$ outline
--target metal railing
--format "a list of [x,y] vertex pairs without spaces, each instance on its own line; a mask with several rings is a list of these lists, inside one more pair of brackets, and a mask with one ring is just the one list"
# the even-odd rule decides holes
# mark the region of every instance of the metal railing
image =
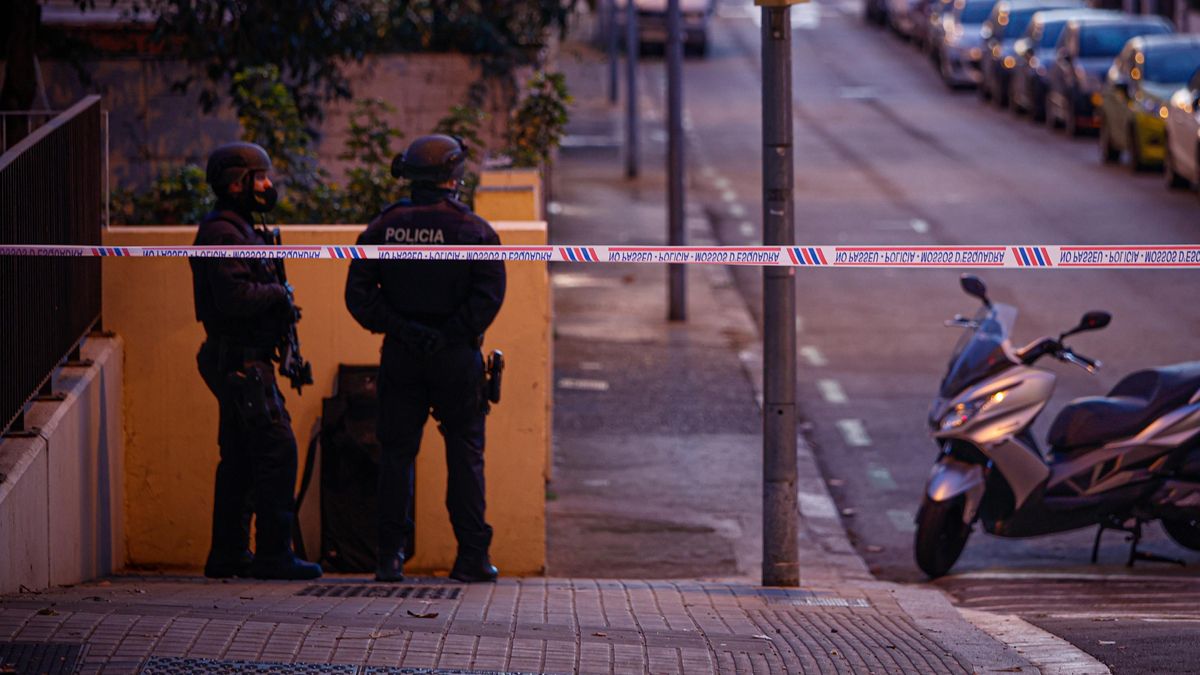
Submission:
[[[103,204],[102,137],[100,97],[91,95],[68,110],[47,121],[0,156],[0,243],[100,245]],[[101,312],[101,271],[99,258],[39,257],[0,257],[0,433],[23,428],[24,407],[49,381],[54,369],[76,350],[81,340],[98,323]]]

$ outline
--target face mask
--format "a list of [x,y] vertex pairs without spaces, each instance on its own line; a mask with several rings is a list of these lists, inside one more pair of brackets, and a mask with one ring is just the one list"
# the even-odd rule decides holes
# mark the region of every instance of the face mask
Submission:
[[257,191],[252,192],[252,198],[249,205],[250,210],[257,212],[268,212],[274,209],[278,200],[278,192],[273,185],[261,192]]

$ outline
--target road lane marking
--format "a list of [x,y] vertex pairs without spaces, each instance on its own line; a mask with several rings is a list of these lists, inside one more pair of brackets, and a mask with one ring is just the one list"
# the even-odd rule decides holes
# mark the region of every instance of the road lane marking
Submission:
[[848,402],[848,398],[838,381],[829,379],[817,380],[817,387],[826,402],[834,404],[844,404]]
[[753,224],[749,221],[742,221],[739,225],[739,231],[741,235],[749,237],[755,235],[755,229]]
[[917,218],[910,220],[910,226],[918,233],[923,234],[929,232],[929,224],[925,220]]
[[898,531],[904,533],[914,533],[916,528],[913,520],[914,517],[912,512],[906,510],[896,509],[889,509],[886,513],[894,528]]
[[886,490],[893,490],[898,487],[895,481],[886,467],[874,464],[869,464],[867,471],[868,477],[874,486],[879,489]]
[[821,367],[827,365],[827,361],[819,349],[814,346],[808,345],[800,348],[799,353],[803,357],[814,367]]
[[726,202],[729,203],[735,202],[737,199],[737,195],[735,191],[729,190],[724,190],[721,195],[721,199]]
[[599,392],[608,391],[609,385],[608,381],[590,379],[576,378],[561,378],[558,382],[559,389],[587,391],[595,391]]
[[858,447],[865,447],[871,445],[871,440],[861,420],[855,419],[844,419],[836,421],[836,426],[843,436],[846,443],[851,446]]
[[729,189],[731,184],[729,179],[719,175],[713,178],[713,183],[716,188],[720,190],[725,190]]
[[1095,658],[1066,641],[1015,616],[995,614],[962,608],[958,608],[959,613],[972,624],[1001,642],[1010,646],[1019,654],[1039,669],[1043,675],[1107,675],[1111,671]]
[[741,205],[736,203],[729,204],[728,212],[731,217],[738,218],[743,218],[746,214],[745,208]]

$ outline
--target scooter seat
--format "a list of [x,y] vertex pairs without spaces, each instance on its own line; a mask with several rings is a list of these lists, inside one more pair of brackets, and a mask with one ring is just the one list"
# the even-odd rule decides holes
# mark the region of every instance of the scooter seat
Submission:
[[1200,390],[1200,360],[1134,372],[1125,377],[1104,397],[1087,397],[1074,400],[1061,410],[1049,429],[1048,440],[1051,447],[1058,450],[1096,445],[1134,435],[1170,409],[1184,405]]

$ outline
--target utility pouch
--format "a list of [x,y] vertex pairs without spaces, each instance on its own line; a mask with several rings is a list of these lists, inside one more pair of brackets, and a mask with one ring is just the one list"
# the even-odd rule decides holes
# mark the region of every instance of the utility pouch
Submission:
[[248,363],[243,369],[232,371],[226,376],[226,382],[239,418],[244,428],[257,428],[269,425],[277,418],[279,409],[273,389],[264,378],[259,368]]

